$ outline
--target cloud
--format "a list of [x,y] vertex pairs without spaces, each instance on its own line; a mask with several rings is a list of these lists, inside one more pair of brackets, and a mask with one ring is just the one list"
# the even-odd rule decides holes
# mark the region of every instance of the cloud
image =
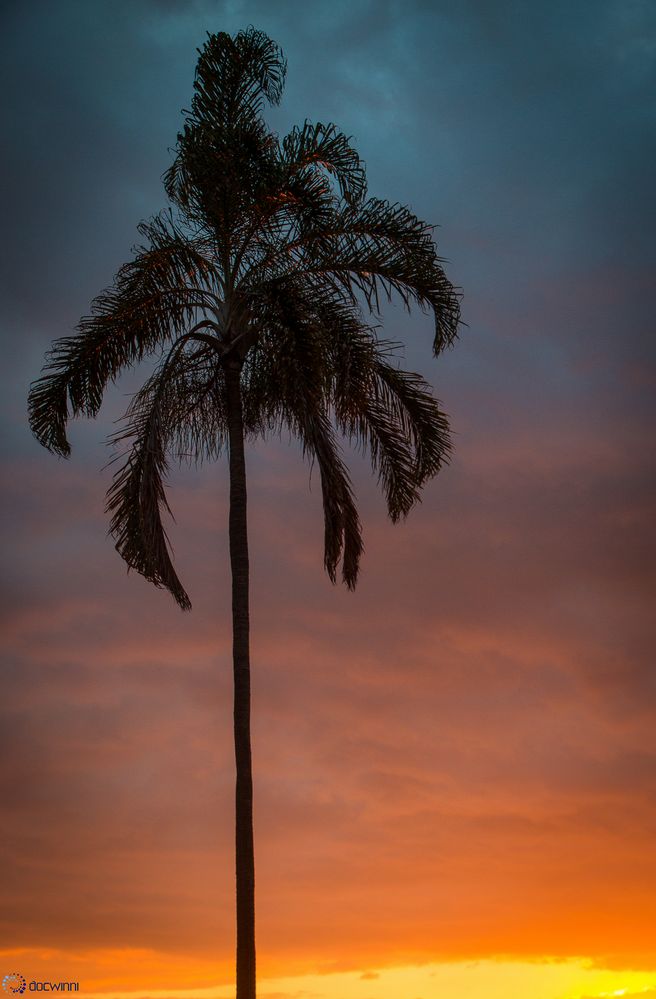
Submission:
[[252,20],[283,43],[290,65],[285,105],[270,118],[281,131],[306,116],[339,122],[356,140],[369,166],[372,193],[408,201],[439,230],[440,248],[466,292],[463,341],[434,367],[428,320],[386,311],[386,332],[406,341],[406,362],[435,380],[456,431],[456,456],[405,524],[391,527],[367,465],[351,458],[368,548],[357,593],[331,587],[322,571],[321,489],[294,447],[275,441],[249,449],[259,919],[264,959],[362,968],[404,957],[585,952],[630,961],[653,956],[654,704],[652,613],[654,480],[648,465],[653,409],[647,290],[653,250],[646,221],[652,178],[647,175],[650,13],[641,5],[550,4],[517,17],[516,5],[332,4],[308,14],[303,4],[84,4],[13,6],[6,18],[5,90],[17,96],[9,114],[5,221],[11,253],[4,272],[7,444],[3,555],[7,571],[2,607],[6,657],[1,715],[3,830],[12,864],[5,886],[14,900],[2,919],[6,939],[17,946],[142,947],[232,961],[232,750],[226,466],[172,475],[176,563],[195,603],[191,616],[122,566],[105,532],[106,438],[139,376],[123,380],[95,423],[73,426],[74,455],[66,464],[41,453],[25,427],[25,395],[51,337],[67,333],[129,253],[137,221],[163,206],[160,176],[189,98],[196,47],[206,30],[233,29]]
[[[538,947],[645,951],[639,928],[650,909],[642,888],[649,866],[654,760],[647,709],[648,671],[618,672],[614,689],[603,669],[614,632],[589,603],[591,590],[615,623],[634,609],[644,581],[630,544],[644,524],[638,476],[618,546],[598,551],[606,519],[621,510],[613,483],[633,469],[625,458],[605,451],[600,467],[593,440],[581,439],[571,454],[560,451],[555,427],[532,447],[517,434],[492,462],[490,454],[469,447],[408,523],[396,530],[386,521],[361,468],[368,545],[363,582],[354,595],[330,587],[321,571],[319,501],[298,458],[284,446],[253,458],[251,501],[254,564],[253,641],[260,917],[269,948],[299,961],[307,948],[356,949],[372,962],[404,954],[428,956],[439,938],[444,954],[478,954],[513,943],[520,954]],[[62,947],[73,939],[95,947],[139,940],[150,947],[184,946],[205,954],[230,933],[232,772],[227,577],[219,520],[226,515],[219,469],[209,476],[216,500],[193,481],[179,491],[177,543],[201,606],[184,616],[160,593],[125,575],[103,533],[100,511],[84,525],[85,557],[59,546],[55,556],[69,563],[60,588],[41,587],[9,620],[13,655],[2,729],[13,758],[3,783],[14,804],[9,828],[22,896],[5,931],[17,943],[28,930]],[[64,468],[51,483],[52,536],[67,534]],[[573,467],[579,469],[578,506],[559,505]],[[563,595],[562,565],[568,565],[567,593],[580,595],[577,606]],[[536,532],[542,532],[538,557],[525,562]],[[26,530],[39,520],[37,504],[25,511]],[[434,593],[425,586],[437,568],[443,581]],[[394,606],[394,614],[381,621],[380,606]],[[435,529],[445,512],[454,528]],[[187,912],[182,927],[174,915],[182,904]],[[218,550],[208,566],[208,537]],[[503,896],[506,915],[491,916]],[[648,643],[634,662],[649,662]],[[81,513],[89,500],[75,490]],[[89,573],[99,589],[89,595]],[[627,610],[621,601],[633,585]]]
[[601,999],[606,996],[621,997],[621,999],[655,999],[656,995],[656,989],[648,988],[643,989],[638,992],[628,992],[624,990],[620,990],[609,993],[608,992],[591,995],[581,996],[581,999]]

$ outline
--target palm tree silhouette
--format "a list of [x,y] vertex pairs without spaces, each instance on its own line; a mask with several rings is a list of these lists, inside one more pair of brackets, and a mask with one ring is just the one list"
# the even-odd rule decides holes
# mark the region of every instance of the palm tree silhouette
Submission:
[[325,568],[334,583],[339,569],[348,588],[355,587],[362,548],[361,526],[340,444],[340,436],[368,451],[394,522],[409,512],[424,485],[449,457],[449,425],[424,379],[400,369],[394,358],[395,345],[382,339],[364,317],[379,312],[380,299],[398,295],[406,307],[416,304],[435,313],[434,354],[454,342],[459,325],[459,295],[445,276],[432,239],[432,229],[401,205],[367,197],[364,166],[347,137],[333,125],[304,123],[281,140],[267,128],[261,114],[266,103],[279,104],[287,68],[281,50],[269,37],[251,27],[233,36],[213,33],[199,52],[192,104],[163,182],[172,208],[138,228],[144,240],[72,335],[55,341],[42,376],[30,387],[29,409],[32,431],[45,448],[68,457],[67,419],[80,415],[96,417],[106,388],[125,369],[153,354],[159,362],[128,408],[123,428],[110,439],[124,448],[106,503],[117,548],[126,563],[156,585],[168,589],[183,610],[192,605],[173,567],[164,525],[166,472],[172,459],[215,459],[227,450],[230,476],[229,525],[232,601],[236,791],[237,999],[255,998],[254,870],[250,726],[249,573],[244,441],[289,429],[320,472],[325,526]]

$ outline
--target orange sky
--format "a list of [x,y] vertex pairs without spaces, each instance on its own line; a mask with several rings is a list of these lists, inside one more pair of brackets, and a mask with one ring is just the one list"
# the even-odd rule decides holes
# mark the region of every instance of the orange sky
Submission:
[[[333,587],[320,573],[319,498],[292,450],[280,445],[251,454],[254,585],[254,736],[259,954],[263,976],[343,971],[446,960],[585,956],[605,968],[653,970],[656,891],[653,719],[630,685],[640,683],[639,660],[618,660],[617,635],[640,611],[640,588],[626,589],[632,517],[614,554],[595,551],[595,522],[606,516],[606,495],[595,480],[572,510],[567,539],[541,539],[539,564],[533,557],[536,505],[555,502],[571,460],[530,459],[517,444],[490,475],[488,459],[464,442],[449,474],[405,525],[392,529],[356,462],[358,485],[370,506],[364,579],[354,595]],[[98,988],[123,989],[128,979],[162,989],[181,966],[200,987],[232,974],[232,766],[224,483],[219,470],[182,476],[173,484],[180,565],[193,582],[194,611],[183,616],[137,576],[123,577],[102,534],[100,483],[62,464],[36,473],[58,511],[71,499],[85,513],[76,526],[89,557],[82,564],[66,556],[58,587],[45,586],[39,607],[14,615],[9,646],[22,667],[11,702],[23,748],[12,768],[12,810],[3,814],[15,861],[8,884],[13,905],[4,911],[6,947],[52,947],[67,955],[143,947],[158,953],[150,963],[123,956],[107,978],[86,968]],[[45,572],[61,564],[69,518],[50,523]],[[575,557],[581,568],[562,584],[559,566]],[[598,460],[581,441],[579,468]],[[486,512],[483,494],[494,496],[494,517]],[[611,563],[605,577],[597,559]]]

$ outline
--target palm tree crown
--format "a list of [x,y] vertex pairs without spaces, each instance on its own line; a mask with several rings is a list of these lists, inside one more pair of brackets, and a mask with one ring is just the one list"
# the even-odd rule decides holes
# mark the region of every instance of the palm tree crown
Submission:
[[46,373],[31,387],[29,420],[36,437],[49,449],[66,457],[70,450],[65,433],[68,416],[97,415],[107,383],[145,356],[160,353],[162,361],[129,406],[126,427],[114,438],[130,446],[108,494],[108,508],[118,551],[129,565],[157,585],[166,587],[184,609],[191,603],[173,568],[162,520],[167,466],[172,457],[216,458],[227,443],[225,368],[232,363],[240,369],[244,430],[247,438],[288,427],[320,470],[325,519],[325,566],[333,581],[341,557],[343,580],[354,587],[362,548],[361,529],[337,434],[367,448],[384,490],[392,520],[408,513],[426,480],[437,472],[449,453],[448,423],[423,378],[394,364],[394,345],[380,339],[362,312],[377,311],[381,297],[397,293],[408,307],[413,302],[434,311],[434,353],[453,343],[458,327],[459,297],[442,270],[429,227],[402,206],[366,196],[365,168],[349,141],[334,125],[304,123],[280,140],[267,129],[261,116],[265,102],[279,103],[287,67],[280,50],[266,35],[251,28],[236,35],[213,34],[200,52],[191,107],[164,182],[173,210],[138,227],[144,242],[79,325],[77,335],[56,340]]
[[255,999],[254,868],[250,720],[249,588],[244,441],[288,428],[320,471],[325,525],[325,568],[334,583],[339,567],[347,587],[355,587],[362,548],[361,526],[340,444],[340,436],[367,450],[381,483],[392,521],[408,514],[426,481],[437,473],[450,451],[448,423],[423,378],[396,365],[393,344],[380,338],[365,317],[378,314],[381,298],[399,296],[405,305],[431,309],[435,318],[434,353],[455,341],[459,320],[459,296],[444,274],[429,227],[401,205],[367,197],[364,167],[349,139],[333,125],[306,123],[281,139],[268,130],[261,115],[266,103],[279,103],[287,67],[279,47],[264,34],[252,28],[233,36],[212,34],[199,54],[192,104],[164,182],[171,208],[138,228],[144,241],[71,336],[56,340],[43,376],[32,385],[29,402],[30,422],[38,441],[62,457],[70,453],[65,430],[69,417],[98,414],[105,389],[125,369],[154,354],[157,366],[130,404],[124,426],[111,440],[124,448],[106,503],[117,548],[128,566],[171,593],[184,610],[191,604],[173,566],[164,525],[166,476],[171,460],[206,460],[228,452],[230,487],[229,522],[232,598],[236,793],[237,999]]

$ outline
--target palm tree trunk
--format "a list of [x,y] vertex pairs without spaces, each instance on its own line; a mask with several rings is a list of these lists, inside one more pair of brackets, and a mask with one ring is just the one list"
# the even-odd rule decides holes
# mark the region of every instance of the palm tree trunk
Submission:
[[247,501],[242,404],[240,380],[241,362],[231,361],[226,366],[226,390],[228,414],[230,494],[229,525],[229,539],[232,586],[234,700],[234,732],[236,775],[236,905],[237,928],[236,999],[256,999],[255,956],[253,801],[250,728],[249,596],[249,568],[247,526]]

